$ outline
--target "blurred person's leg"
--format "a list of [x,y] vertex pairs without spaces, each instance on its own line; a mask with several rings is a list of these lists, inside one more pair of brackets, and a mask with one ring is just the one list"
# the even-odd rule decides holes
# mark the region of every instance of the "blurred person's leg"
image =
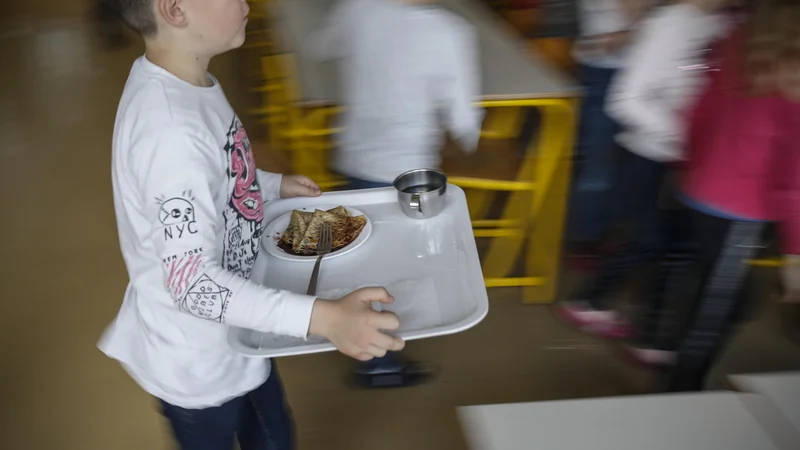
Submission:
[[659,253],[663,244],[661,217],[659,206],[659,201],[666,169],[663,164],[647,159],[625,150],[620,163],[618,181],[612,191],[612,213],[616,217],[630,218],[632,226],[632,237],[621,245],[616,251],[603,256],[598,276],[586,291],[580,294],[573,300],[562,304],[559,309],[561,316],[571,323],[586,331],[608,338],[628,338],[632,331],[628,323],[607,304],[607,296],[617,289],[632,271],[643,262],[653,260]]
[[693,215],[700,247],[700,261],[705,268],[702,285],[698,290],[688,324],[688,329],[678,347],[677,359],[670,378],[669,391],[676,392],[702,390],[709,372],[728,339],[745,303],[743,287],[749,272],[749,267],[746,262],[761,250],[761,237],[768,224],[760,222],[743,222],[714,217],[695,211]]
[[[384,357],[375,358],[366,362],[359,362],[355,368],[354,381],[358,386],[370,388],[395,387],[402,387],[414,385],[424,382],[433,375],[434,369],[419,363],[405,361],[401,352],[388,352]],[[391,187],[392,183],[370,181],[347,176],[346,190],[356,190]]]
[[663,245],[663,217],[659,206],[666,169],[663,164],[645,158],[624,149],[617,182],[611,193],[611,214],[615,217],[631,221],[631,236],[621,245],[620,249],[604,258],[600,274],[586,298],[594,309],[611,309],[603,302],[603,297],[615,290],[631,271],[644,261],[651,260],[660,252]]
[[629,356],[638,364],[653,368],[663,368],[675,363],[675,349],[678,344],[681,322],[678,318],[679,306],[675,300],[682,294],[694,295],[692,289],[696,288],[697,274],[703,268],[698,265],[698,245],[696,233],[692,225],[692,210],[680,204],[678,200],[673,200],[673,204],[662,212],[663,217],[665,242],[663,253],[658,256],[659,262],[655,281],[650,285],[637,325],[637,338],[635,343],[628,348]]
[[617,148],[614,139],[619,130],[619,125],[605,113],[604,107],[610,83],[615,72],[614,70],[587,66],[581,66],[581,77],[586,93],[581,106],[576,153],[577,162],[569,216],[568,237],[574,243],[597,244],[604,238],[607,231],[609,218],[609,194],[613,185]]
[[161,401],[162,412],[169,422],[178,445],[183,450],[234,450],[234,437],[238,436],[241,450],[252,450],[268,448],[279,450],[292,450],[294,444],[293,427],[286,403],[282,383],[273,362],[273,370],[268,380],[255,390],[240,397],[233,399],[218,407],[199,409],[186,409]]

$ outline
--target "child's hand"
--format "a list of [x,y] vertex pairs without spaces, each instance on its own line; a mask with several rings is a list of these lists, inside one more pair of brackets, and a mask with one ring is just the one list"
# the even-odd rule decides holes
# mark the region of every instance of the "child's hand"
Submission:
[[281,180],[280,191],[281,198],[308,197],[315,197],[320,196],[322,192],[318,185],[308,177],[297,175],[283,175]]
[[398,351],[404,347],[404,340],[383,334],[380,330],[392,331],[399,327],[399,321],[396,315],[390,312],[377,312],[372,309],[371,303],[377,301],[383,303],[392,303],[393,299],[384,288],[364,288],[356,291],[336,301],[317,300],[314,305],[309,332],[327,339],[342,353],[362,361],[384,356],[387,351]]

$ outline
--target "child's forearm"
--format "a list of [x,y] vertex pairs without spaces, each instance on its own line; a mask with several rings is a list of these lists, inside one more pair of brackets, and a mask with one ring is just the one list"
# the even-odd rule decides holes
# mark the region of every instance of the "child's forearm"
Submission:
[[[225,308],[218,322],[230,325],[253,330],[303,338],[307,337],[313,308],[316,298],[266,287],[227,271],[214,261],[207,261],[190,286],[206,285],[206,293],[209,287],[218,289],[225,302]],[[184,311],[197,316],[191,309],[194,305],[192,296],[203,295],[202,289],[196,287],[178,295],[173,296],[174,300],[185,305]]]

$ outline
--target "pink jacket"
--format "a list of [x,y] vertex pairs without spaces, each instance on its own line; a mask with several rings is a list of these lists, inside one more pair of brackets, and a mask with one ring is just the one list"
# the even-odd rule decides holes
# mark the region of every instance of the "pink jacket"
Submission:
[[743,32],[734,33],[722,46],[723,56],[719,71],[711,72],[710,81],[691,115],[688,142],[688,161],[684,168],[682,191],[692,199],[713,208],[737,216],[779,222],[782,250],[788,254],[800,254],[800,103],[794,103],[776,95],[758,97],[747,94],[742,88],[741,53]]

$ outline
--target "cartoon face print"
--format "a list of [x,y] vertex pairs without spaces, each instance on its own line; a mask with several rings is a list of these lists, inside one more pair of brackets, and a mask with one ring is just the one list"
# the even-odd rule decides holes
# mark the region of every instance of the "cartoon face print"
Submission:
[[182,307],[191,314],[201,318],[221,322],[222,318],[230,291],[216,283],[207,276],[204,275],[191,287],[184,298]]
[[222,212],[225,224],[225,236],[223,242],[222,264],[225,269],[246,278],[248,277],[258,254],[259,244],[262,231],[263,211],[263,199],[258,181],[255,164],[247,134],[239,119],[234,117],[227,135],[227,142],[224,148],[228,161],[228,188],[231,196]]
[[248,136],[243,126],[237,120],[232,136],[232,140],[229,144],[230,164],[230,176],[235,180],[231,202],[233,207],[246,219],[260,222],[263,218],[263,202],[257,178],[256,168]]
[[195,213],[193,205],[188,200],[181,198],[172,198],[162,203],[159,216],[161,222],[165,225],[175,225],[186,222],[193,222],[195,219]]

